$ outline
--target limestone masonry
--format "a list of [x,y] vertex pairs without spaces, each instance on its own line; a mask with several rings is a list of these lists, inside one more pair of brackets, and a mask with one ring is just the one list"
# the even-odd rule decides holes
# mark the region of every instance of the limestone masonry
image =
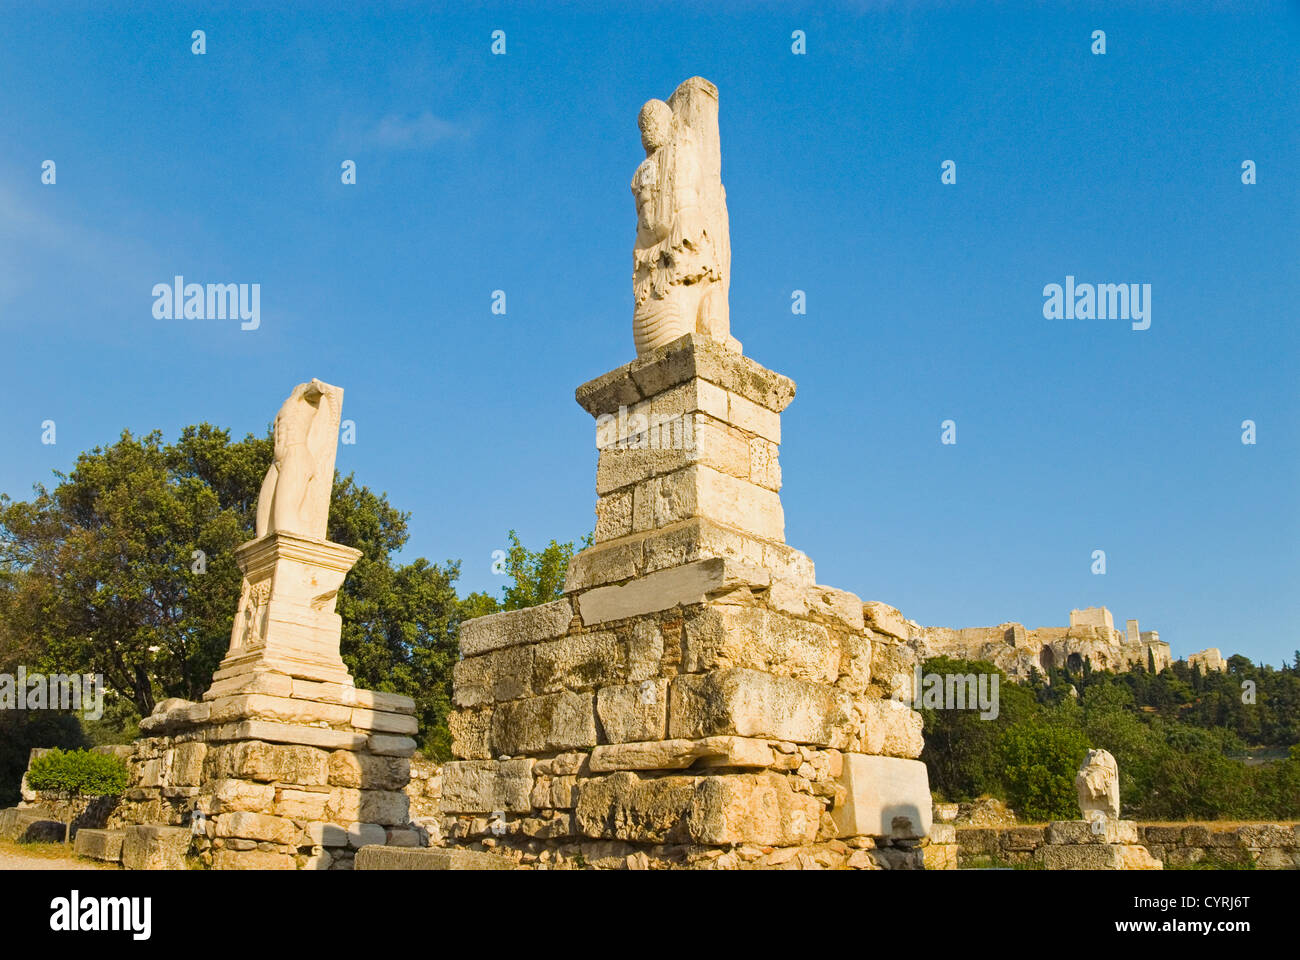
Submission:
[[[1146,669],[1153,661],[1157,672],[1166,669],[1172,661],[1170,645],[1160,640],[1157,631],[1140,631],[1137,619],[1128,619],[1125,630],[1116,629],[1110,610],[1103,606],[1070,611],[1069,627],[1043,627],[1028,629],[1018,622],[1008,622],[992,627],[961,628],[923,627],[898,615],[900,622],[898,635],[905,639],[920,661],[937,656],[990,661],[1012,677],[1026,679],[1034,669],[1043,675],[1047,670],[1068,666],[1077,672],[1087,660],[1095,670],[1123,671],[1138,665]],[[1188,657],[1190,662],[1218,650]]]
[[[571,561],[563,598],[539,607],[497,614],[463,623],[451,723],[457,760],[442,767],[443,832],[447,842],[528,863],[636,866],[848,865],[872,868],[921,866],[932,817],[919,714],[887,696],[906,650],[901,641],[870,630],[859,597],[816,583],[811,559],[784,543],[778,456],[781,413],[794,397],[794,383],[706,336],[691,333],[577,389],[577,400],[600,424],[595,543]],[[683,422],[690,444],[665,445],[648,427],[657,418]]]

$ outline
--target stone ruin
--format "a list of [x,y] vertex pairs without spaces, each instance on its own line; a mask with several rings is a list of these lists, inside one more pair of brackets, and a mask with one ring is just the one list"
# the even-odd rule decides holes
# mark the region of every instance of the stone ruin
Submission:
[[785,543],[780,471],[781,413],[794,398],[794,382],[743,356],[725,321],[729,247],[717,157],[716,88],[693,77],[665,103],[651,100],[641,112],[646,159],[633,182],[639,218],[634,272],[637,359],[577,388],[576,400],[597,422],[595,542],[572,559],[561,600],[462,623],[450,722],[456,760],[442,767],[442,832],[447,844],[529,865],[920,867],[932,817],[919,714],[890,697],[903,655],[900,642],[870,630],[858,596],[816,584],[812,560]]
[[[357,689],[339,654],[341,619],[335,611],[337,592],[360,551],[324,539],[343,390],[315,380],[294,389],[275,423],[275,460],[267,475],[258,504],[258,536],[235,550],[244,579],[230,646],[201,702],[165,700],[139,726],[148,736],[136,741],[129,757],[132,784],[107,825],[128,828],[120,850],[124,864],[137,867],[180,866],[192,847],[203,862],[217,868],[348,868],[358,847],[370,844],[417,845],[421,832],[410,822],[407,788],[417,723],[410,697]],[[84,832],[92,844],[110,842],[96,831]]]
[[1090,750],[1076,777],[1076,785],[1082,819],[1071,821],[1054,821],[1047,827],[1042,852],[1044,867],[1049,870],[1162,869],[1163,865],[1140,843],[1137,822],[1120,819],[1119,774],[1115,758],[1106,750]]
[[1028,629],[1018,622],[1008,622],[992,627],[961,628],[925,627],[908,620],[902,632],[919,661],[938,656],[989,661],[1013,678],[1026,679],[1035,670],[1041,675],[1051,669],[1068,667],[1078,672],[1086,661],[1095,669],[1122,672],[1138,666],[1146,669],[1153,661],[1157,672],[1167,669],[1172,661],[1170,648],[1155,631],[1141,631],[1137,620],[1129,619],[1123,631],[1116,628],[1110,611],[1105,606],[1071,610],[1069,627],[1043,627]]

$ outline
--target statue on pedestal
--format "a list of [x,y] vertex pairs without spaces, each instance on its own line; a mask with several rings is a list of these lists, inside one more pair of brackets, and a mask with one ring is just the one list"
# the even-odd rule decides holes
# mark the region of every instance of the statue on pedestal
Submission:
[[682,83],[667,101],[648,100],[638,118],[646,158],[637,169],[631,185],[638,217],[634,256],[634,341],[639,356],[689,333],[702,333],[739,352],[741,344],[730,336],[728,296],[730,273],[729,230],[724,188],[721,183],[717,88],[710,82],[696,76]]

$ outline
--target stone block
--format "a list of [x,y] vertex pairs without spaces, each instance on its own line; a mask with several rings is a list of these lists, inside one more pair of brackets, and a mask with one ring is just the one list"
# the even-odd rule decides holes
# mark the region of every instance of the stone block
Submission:
[[279,791],[271,811],[274,815],[295,820],[318,820],[325,816],[330,793],[326,792],[316,792],[286,788]]
[[417,848],[368,845],[358,850],[355,859],[355,870],[514,870],[515,864],[505,857],[493,854],[453,848]]
[[626,651],[613,631],[591,631],[569,635],[533,646],[531,687],[538,694],[556,693],[565,690],[585,690],[603,684],[620,682],[627,676]]
[[926,766],[917,760],[845,752],[840,780],[845,792],[844,799],[831,812],[839,837],[868,836],[901,839],[918,839],[929,835],[932,821],[932,806]]
[[359,730],[370,731],[387,734],[410,735],[418,733],[418,721],[413,715],[398,714],[358,707],[351,708],[350,722],[353,727]]
[[245,742],[210,747],[207,762],[207,775],[213,779],[239,779],[266,782],[280,782],[303,785],[326,785],[328,778],[328,754],[323,750],[310,746],[260,742]]
[[499,704],[493,711],[491,722],[491,744],[497,754],[510,756],[542,753],[594,746],[597,742],[597,736],[593,693],[562,692]]
[[459,637],[462,656],[468,657],[513,645],[533,643],[555,638],[567,632],[573,615],[572,606],[566,598],[537,606],[494,614],[469,620],[461,624]]
[[615,535],[661,528],[692,518],[706,518],[730,526],[759,538],[781,542],[784,537],[784,515],[779,495],[774,491],[701,464],[695,464],[669,474],[644,480],[632,487],[632,528]]
[[376,823],[357,822],[349,825],[347,831],[348,845],[356,850],[372,844],[385,844],[387,839],[387,833],[384,827]]
[[188,828],[146,824],[125,827],[121,851],[121,861],[124,868],[135,870],[177,870],[186,869],[186,859],[193,836]]
[[410,737],[381,734],[371,734],[366,740],[366,748],[370,753],[378,755],[402,757],[411,757],[416,749],[416,742]]
[[1136,845],[1095,844],[1048,844],[1043,847],[1043,866],[1049,870],[1116,870],[1163,869],[1163,863],[1151,857],[1145,847]]
[[458,707],[467,708],[489,706],[497,702],[511,700],[532,695],[533,645],[509,647],[458,661],[453,668],[453,701]]
[[270,810],[275,800],[275,787],[268,783],[257,783],[236,779],[221,779],[210,782],[206,790],[211,799],[211,813],[215,814],[238,811],[265,812]]
[[691,673],[734,667],[752,668],[781,676],[833,684],[839,675],[840,651],[824,626],[757,607],[719,605],[705,608],[686,618],[682,670]]
[[713,558],[661,570],[620,585],[597,587],[582,594],[579,601],[583,623],[592,625],[704,602],[710,594],[723,593],[742,586],[765,587],[770,583],[770,574],[759,568],[717,558]]
[[703,674],[683,675],[672,680],[670,691],[669,736],[675,739],[694,739],[727,735],[762,738],[822,746],[843,747],[850,735],[851,701],[849,694],[835,687],[747,669],[730,669]]
[[686,841],[689,835],[685,821],[695,795],[695,781],[693,777],[671,776],[644,780],[629,772],[618,772],[604,778],[581,780],[577,784],[578,797],[575,813],[575,826],[586,837],[657,843]]
[[293,857],[287,854],[260,850],[256,849],[243,851],[220,849],[215,852],[213,858],[213,870],[294,870],[297,866]]
[[1113,820],[1108,818],[1095,822],[1088,820],[1054,821],[1047,826],[1045,835],[1047,844],[1135,844],[1139,842],[1139,833],[1137,825],[1134,821],[1122,820]]
[[505,761],[483,760],[453,761],[443,765],[441,809],[447,812],[461,812],[474,813],[500,811],[509,812],[528,812],[532,809],[531,794],[533,783],[533,759],[517,758]]
[[463,709],[452,712],[448,717],[448,726],[452,741],[452,751],[455,756],[467,759],[487,759],[491,757],[491,731],[492,709],[479,710]]
[[591,771],[644,770],[681,769],[694,766],[771,767],[775,762],[772,746],[766,740],[724,736],[696,740],[679,739],[597,746],[591,753],[589,763]]
[[361,790],[360,819],[366,822],[380,824],[384,826],[399,826],[407,823],[409,819],[409,798],[399,790],[368,790]]
[[865,625],[873,631],[888,634],[903,640],[909,639],[909,629],[906,620],[898,609],[877,601],[868,601],[863,603],[863,612]]
[[171,786],[199,786],[203,781],[204,762],[207,749],[206,743],[198,741],[177,744],[170,753],[169,771],[166,778]]
[[763,845],[790,846],[812,843],[816,839],[822,807],[816,798],[792,790],[786,777],[773,773],[762,773],[700,778],[696,785],[688,820],[691,839],[697,843],[714,845],[752,843]]
[[913,759],[920,757],[923,749],[923,721],[921,715],[907,704],[896,700],[879,698],[858,701],[856,705],[863,715],[864,727],[860,752]]
[[604,743],[620,743],[662,740],[667,733],[668,679],[646,680],[640,683],[602,687],[596,694],[596,708]]
[[250,812],[221,813],[215,820],[215,836],[241,838],[287,845],[293,844],[298,835],[298,829],[292,821],[286,818]]
[[82,828],[76,832],[73,849],[77,856],[108,862],[119,862],[126,830],[115,830]]
[[410,758],[372,755],[347,751],[334,751],[328,757],[328,776],[330,785],[381,790],[403,790],[410,781]]

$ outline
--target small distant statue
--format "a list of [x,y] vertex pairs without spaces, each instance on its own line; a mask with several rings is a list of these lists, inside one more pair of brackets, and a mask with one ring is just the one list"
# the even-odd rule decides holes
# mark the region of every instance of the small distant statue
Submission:
[[1090,750],[1075,779],[1079,804],[1083,819],[1090,820],[1101,817],[1113,820],[1119,819],[1120,809],[1118,768],[1114,758],[1106,749]]
[[638,216],[634,256],[634,339],[638,357],[689,333],[702,333],[739,352],[741,344],[730,336],[728,295],[730,275],[729,229],[724,187],[721,183],[717,88],[708,81],[696,76],[683,82],[666,102],[653,98],[642,107],[638,121],[646,157],[637,169],[631,184]]
[[325,540],[343,391],[314,378],[309,382],[296,386],[277,414],[274,427],[274,459],[261,486],[256,515],[256,534],[258,538],[274,532],[284,532]]

